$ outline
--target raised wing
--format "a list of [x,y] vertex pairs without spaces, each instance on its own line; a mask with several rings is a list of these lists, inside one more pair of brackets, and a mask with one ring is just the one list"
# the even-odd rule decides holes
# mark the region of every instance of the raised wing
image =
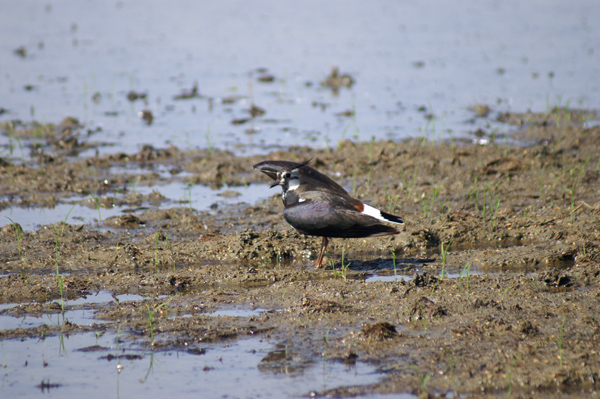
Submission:
[[277,179],[277,172],[288,171],[297,168],[301,171],[302,183],[312,185],[317,189],[328,189],[332,191],[347,194],[347,192],[332,179],[306,164],[288,161],[268,160],[254,165],[253,168],[258,170],[266,174],[274,180]]

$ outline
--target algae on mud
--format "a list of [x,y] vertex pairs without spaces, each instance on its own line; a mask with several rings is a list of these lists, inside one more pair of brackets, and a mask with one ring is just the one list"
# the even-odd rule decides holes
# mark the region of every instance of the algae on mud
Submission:
[[[600,386],[600,127],[583,127],[575,116],[566,118],[563,110],[556,114],[512,117],[526,121],[517,133],[529,146],[420,141],[357,143],[342,141],[334,151],[299,147],[258,157],[237,157],[227,152],[144,149],[138,154],[124,154],[34,166],[1,164],[2,191],[21,194],[4,197],[4,204],[54,203],[75,193],[101,189],[100,197],[129,195],[116,189],[127,182],[109,173],[110,166],[152,164],[181,168],[193,184],[257,184],[263,180],[250,166],[262,159],[313,160],[316,168],[334,177],[360,198],[405,218],[404,230],[396,237],[332,241],[333,251],[352,261],[346,278],[341,278],[339,257],[330,257],[325,271],[308,267],[318,248],[318,240],[295,233],[282,220],[278,194],[259,204],[230,206],[198,212],[186,207],[141,210],[102,226],[68,224],[56,240],[56,230],[51,224],[27,232],[10,223],[0,230],[0,249],[5,260],[0,266],[0,302],[34,304],[21,307],[21,315],[62,312],[52,301],[60,298],[54,256],[64,279],[66,310],[72,309],[68,301],[102,290],[119,294],[141,294],[146,300],[115,302],[96,308],[97,327],[69,323],[0,331],[0,339],[100,330],[114,332],[121,325],[121,340],[143,339],[150,350],[170,350],[253,335],[288,346],[299,364],[323,357],[346,363],[359,361],[374,365],[384,378],[379,383],[339,387],[314,394],[337,396],[399,392],[490,397],[511,393],[526,396],[576,397],[597,392]],[[395,263],[403,274],[410,267],[411,280],[364,282],[373,271],[389,272]],[[213,317],[212,312],[233,307],[265,310],[245,317]],[[457,279],[439,276],[444,261],[446,270],[461,274]],[[441,244],[451,247],[442,262]],[[147,199],[141,199],[141,205],[151,207]],[[88,178],[103,175],[101,182]],[[153,324],[147,322],[153,309]]]

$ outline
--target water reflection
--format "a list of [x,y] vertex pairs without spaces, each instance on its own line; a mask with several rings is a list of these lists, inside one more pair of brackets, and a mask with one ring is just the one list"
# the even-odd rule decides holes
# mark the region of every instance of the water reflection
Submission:
[[262,359],[258,365],[258,370],[264,373],[273,374],[298,375],[302,375],[306,369],[314,365],[314,360],[303,358],[298,352],[294,352],[291,346],[287,344],[280,343],[264,357]]

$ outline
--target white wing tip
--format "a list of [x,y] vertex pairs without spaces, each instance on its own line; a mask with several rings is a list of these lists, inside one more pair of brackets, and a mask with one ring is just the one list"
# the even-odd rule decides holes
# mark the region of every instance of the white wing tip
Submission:
[[376,219],[384,221],[389,223],[393,223],[402,224],[401,219],[399,222],[394,220],[390,220],[386,218],[383,216],[381,211],[380,210],[368,205],[364,204],[363,205],[364,207],[362,213],[375,218]]
[[387,221],[382,215],[380,210],[377,209],[371,206],[364,204],[364,208],[362,212],[362,213],[383,221]]

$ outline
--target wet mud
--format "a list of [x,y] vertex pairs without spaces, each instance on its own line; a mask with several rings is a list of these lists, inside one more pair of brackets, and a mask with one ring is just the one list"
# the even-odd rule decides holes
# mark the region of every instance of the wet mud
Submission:
[[[265,358],[259,367],[299,369],[322,357],[350,365],[360,361],[374,365],[383,377],[379,383],[312,393],[317,396],[348,397],[371,393],[411,392],[422,397],[492,397],[509,394],[519,397],[581,397],[600,390],[600,128],[583,126],[592,112],[555,110],[547,114],[503,114],[504,122],[514,123],[519,144],[489,136],[486,146],[461,140],[434,143],[420,138],[401,142],[339,143],[337,149],[324,150],[296,147],[262,156],[240,157],[227,152],[145,147],[136,153],[76,158],[79,134],[88,134],[78,122],[67,119],[60,125],[36,130],[41,142],[31,163],[0,162],[1,209],[11,206],[51,207],[59,203],[85,203],[100,210],[97,223],[76,225],[60,222],[24,232],[16,220],[0,229],[0,303],[21,305],[0,311],[3,315],[40,317],[85,305],[70,305],[68,301],[109,290],[116,300],[94,307],[98,323],[87,327],[69,323],[0,331],[1,340],[91,331],[121,331],[121,339],[138,341],[151,350],[202,350],[202,344],[256,335],[287,348],[285,354]],[[167,209],[157,209],[167,199],[159,193],[144,196],[135,191],[135,184],[202,184],[214,187],[238,187],[260,183],[268,191],[268,179],[251,166],[265,159],[312,160],[312,166],[330,176],[363,201],[404,218],[403,231],[397,236],[352,240],[332,239],[324,270],[312,268],[321,240],[296,233],[283,219],[279,192],[259,204],[215,205],[203,213],[189,208],[185,200]],[[101,219],[102,210],[117,204],[130,207],[122,216]],[[214,317],[214,312],[224,309],[248,310],[248,315]],[[137,293],[147,300],[119,302],[116,295]],[[10,125],[13,135],[33,134],[30,126]],[[127,168],[148,170],[145,174],[127,173]],[[169,174],[152,173],[159,168]]]

